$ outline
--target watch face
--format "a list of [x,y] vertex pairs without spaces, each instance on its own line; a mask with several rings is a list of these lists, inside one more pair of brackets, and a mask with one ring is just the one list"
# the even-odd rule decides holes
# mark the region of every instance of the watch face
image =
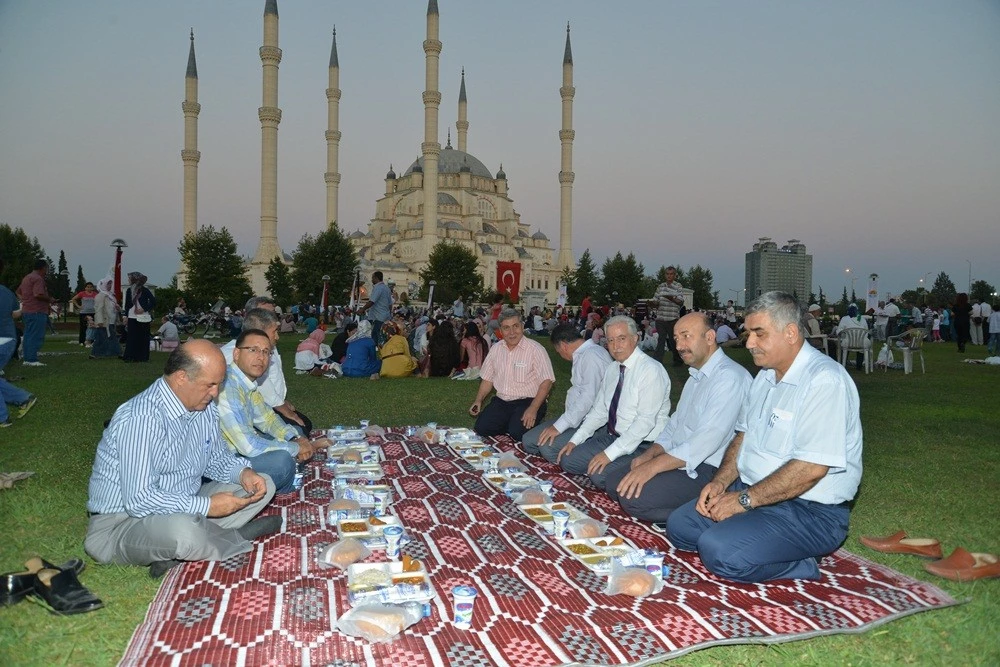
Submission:
[[747,492],[742,492],[738,497],[740,504],[746,509],[751,509],[751,501]]

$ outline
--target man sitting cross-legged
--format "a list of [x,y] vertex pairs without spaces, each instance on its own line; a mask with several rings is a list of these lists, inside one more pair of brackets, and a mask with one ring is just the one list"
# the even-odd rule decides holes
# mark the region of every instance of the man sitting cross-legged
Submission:
[[213,343],[197,339],[177,348],[169,355],[162,378],[118,408],[99,442],[89,486],[88,513],[90,517],[84,549],[98,562],[150,566],[150,575],[157,578],[182,561],[222,560],[251,550],[250,539],[280,530],[281,518],[273,516],[253,519],[273,497],[275,488],[269,477],[256,473],[245,458],[230,453],[223,440],[214,399],[226,374],[225,358]]
[[[547,407],[546,399],[555,379],[550,359],[544,348],[538,343],[525,337],[520,312],[507,308],[498,315],[502,339],[490,349],[481,367],[481,383],[475,400],[468,413],[476,418],[474,430],[483,437],[507,434],[520,442],[527,430],[533,428],[539,419],[544,419]],[[482,403],[495,387],[497,395],[484,408]]]
[[219,393],[218,407],[222,433],[230,449],[246,457],[257,472],[267,474],[271,477],[279,494],[292,492],[296,468],[295,460],[308,461],[319,447],[329,446],[330,442],[323,438],[314,444],[292,426],[283,422],[265,402],[255,381],[267,370],[272,351],[270,338],[263,330],[251,329],[242,332],[237,339],[233,352],[233,361],[228,365],[225,383]]
[[604,328],[610,353],[616,363],[609,364],[605,372],[599,396],[571,440],[560,450],[557,461],[566,472],[573,474],[588,474],[595,485],[603,491],[606,487],[606,480],[620,468],[628,471],[632,459],[648,449],[653,439],[666,426],[670,409],[670,379],[662,364],[638,348],[638,333],[635,321],[625,315],[609,318]]
[[819,579],[818,559],[836,550],[847,536],[850,503],[858,488],[862,471],[862,432],[857,389],[843,366],[804,342],[805,311],[791,294],[768,291],[749,305],[746,318],[747,346],[761,370],[753,380],[735,426],[736,434],[711,482],[703,488],[699,497],[672,512],[666,526],[670,541],[679,549],[698,552],[706,568],[720,577],[743,582],[761,582],[776,579]]
[[685,384],[676,410],[651,447],[631,461],[630,470],[620,467],[607,480],[606,491],[630,516],[662,525],[676,508],[697,497],[701,490],[712,478],[734,433],[734,425],[752,379],[745,368],[728,358],[719,347],[708,317],[700,311],[682,316],[675,324],[674,335],[677,353],[689,367],[690,377]]
[[604,373],[612,358],[604,348],[590,340],[584,340],[574,324],[566,323],[555,326],[550,337],[555,352],[565,360],[572,363],[571,386],[566,395],[564,412],[558,419],[545,421],[524,434],[523,443],[526,452],[542,456],[554,464],[562,447],[571,440],[577,428],[591,408],[599,394]]

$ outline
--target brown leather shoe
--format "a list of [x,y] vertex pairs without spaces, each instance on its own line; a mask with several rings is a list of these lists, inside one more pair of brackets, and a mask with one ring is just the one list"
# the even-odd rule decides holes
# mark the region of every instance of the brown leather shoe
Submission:
[[985,578],[1000,577],[1000,559],[997,555],[982,553],[971,553],[960,547],[955,549],[951,555],[944,559],[925,564],[924,569],[930,573],[944,578],[956,581],[972,581]]
[[908,554],[931,558],[940,559],[943,555],[939,541],[931,538],[908,538],[905,531],[900,531],[892,535],[885,537],[861,537],[860,542],[869,548],[884,553],[891,553]]

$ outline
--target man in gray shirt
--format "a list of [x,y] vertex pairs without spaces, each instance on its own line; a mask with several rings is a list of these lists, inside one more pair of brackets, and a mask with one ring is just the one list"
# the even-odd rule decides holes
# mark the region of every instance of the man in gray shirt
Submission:
[[376,343],[380,345],[383,341],[381,327],[391,316],[392,296],[389,288],[383,281],[383,274],[380,270],[372,273],[372,287],[368,303],[359,310],[359,314],[367,314],[367,319],[372,323],[372,333]]

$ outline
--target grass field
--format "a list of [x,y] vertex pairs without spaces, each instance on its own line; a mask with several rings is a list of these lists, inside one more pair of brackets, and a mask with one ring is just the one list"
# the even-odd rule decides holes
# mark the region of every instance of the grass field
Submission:
[[[962,364],[953,344],[926,346],[928,373],[903,376],[901,371],[868,375],[851,371],[859,386],[865,439],[864,474],[846,548],[911,576],[933,582],[967,604],[908,617],[861,635],[834,636],[775,646],[722,647],[704,650],[677,660],[676,664],[737,665],[774,664],[854,665],[901,664],[1000,665],[1000,579],[961,585],[924,573],[921,558],[873,553],[859,544],[858,536],[907,530],[912,535],[940,538],[946,554],[959,545],[973,551],[1000,552],[1000,446],[1000,413],[997,408],[1000,368]],[[3,533],[0,542],[1,571],[19,570],[26,559],[38,553],[55,562],[82,553],[87,521],[85,507],[90,469],[103,423],[120,403],[147,387],[160,371],[166,355],[154,352],[150,365],[87,360],[85,351],[62,336],[49,338],[43,349],[45,368],[26,368],[16,361],[7,367],[7,375],[40,398],[38,405],[11,428],[0,430],[0,471],[35,470],[35,476],[0,494]],[[107,665],[117,663],[158,588],[145,568],[100,566],[90,560],[81,580],[107,604],[104,610],[75,617],[58,618],[32,599],[0,611],[0,665]],[[383,425],[419,424],[431,420],[450,425],[472,425],[466,410],[476,392],[476,383],[441,380],[329,380],[289,375],[289,398],[319,426],[356,423],[361,417]],[[569,365],[552,355],[558,378],[548,414],[559,415],[569,381]],[[290,368],[296,340],[288,335],[280,344],[286,367]],[[670,368],[675,403],[687,370]],[[750,367],[749,354],[739,349],[731,356]],[[985,347],[972,347],[967,357],[985,357]]]

